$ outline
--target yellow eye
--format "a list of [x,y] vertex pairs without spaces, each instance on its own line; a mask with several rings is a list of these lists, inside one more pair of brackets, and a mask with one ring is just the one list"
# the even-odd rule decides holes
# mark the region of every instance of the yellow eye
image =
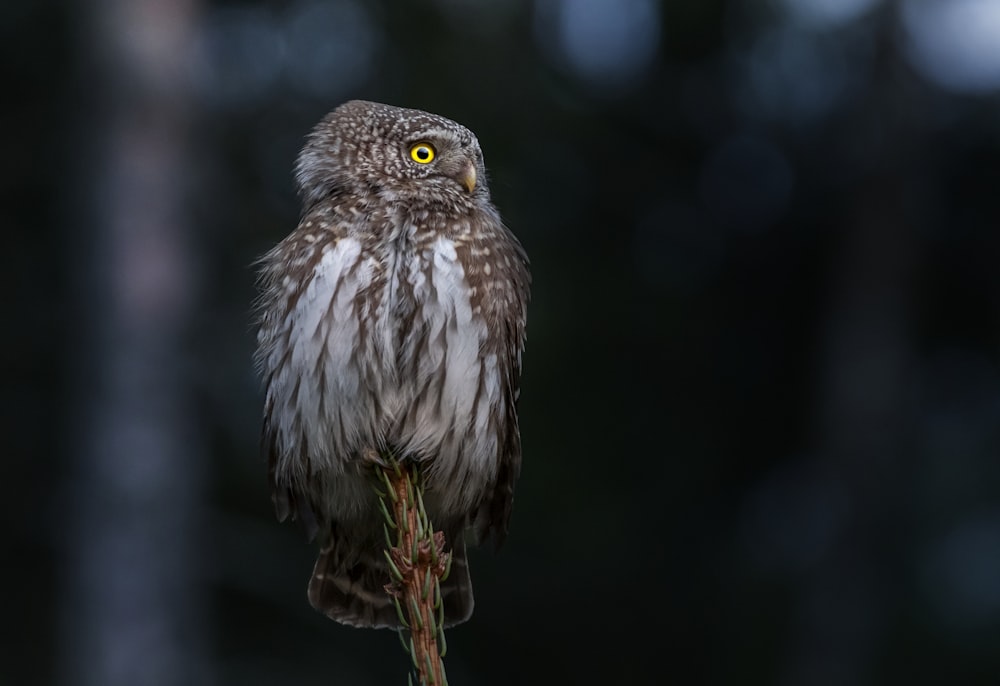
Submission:
[[413,160],[420,164],[428,164],[435,158],[435,149],[430,143],[417,143],[410,148],[410,155]]

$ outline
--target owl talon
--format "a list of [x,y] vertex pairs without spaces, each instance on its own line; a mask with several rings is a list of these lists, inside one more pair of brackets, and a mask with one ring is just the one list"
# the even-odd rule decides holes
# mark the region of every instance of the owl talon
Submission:
[[390,466],[382,457],[379,452],[371,448],[366,448],[361,451],[362,461],[373,464],[383,469]]

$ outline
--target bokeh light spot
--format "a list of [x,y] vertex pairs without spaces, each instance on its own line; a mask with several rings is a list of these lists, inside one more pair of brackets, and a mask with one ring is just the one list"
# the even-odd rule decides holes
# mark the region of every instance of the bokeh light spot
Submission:
[[850,513],[851,505],[850,498],[842,486],[808,462],[781,466],[760,482],[750,493],[744,506],[742,522],[742,538],[744,547],[753,565],[761,573],[778,574],[802,571],[820,562],[828,552]]
[[928,549],[922,565],[922,580],[926,597],[941,619],[952,629],[960,629],[985,622],[1000,620],[1000,512],[995,511],[976,517],[971,517],[957,526]]
[[880,0],[780,0],[786,10],[793,19],[802,24],[817,28],[835,28],[848,23],[862,16],[880,4]]
[[870,47],[856,36],[830,36],[802,30],[787,25],[761,33],[741,60],[742,74],[736,89],[737,98],[748,113],[770,119],[799,123],[812,121],[832,113],[870,73]]
[[1000,89],[1000,3],[995,0],[950,0],[946,2],[933,2],[908,0],[901,5],[901,19],[905,31],[908,57],[915,68],[931,81],[948,90],[965,93],[986,93]]
[[658,205],[645,214],[636,227],[634,243],[636,262],[640,272],[651,285],[662,287],[681,295],[687,295],[697,292],[709,284],[721,271],[724,252],[724,239],[720,232],[703,215],[697,208],[674,201],[667,201]]
[[203,98],[209,104],[215,106],[240,106],[264,97],[272,88],[279,78],[285,54],[285,42],[270,14],[258,8],[222,8],[214,11],[208,19],[201,37],[201,62],[194,74]]
[[287,76],[292,85],[305,94],[326,98],[340,97],[365,81],[372,71],[379,42],[379,36],[368,14],[361,4],[348,0],[321,3],[307,0],[296,5],[289,16],[286,28],[288,48]]
[[660,38],[660,8],[653,0],[563,0],[553,3],[540,3],[538,11],[538,40],[543,48],[554,44],[557,50],[550,56],[562,67],[568,70],[589,86],[613,94],[628,91],[640,82],[657,54]]
[[711,154],[704,166],[701,177],[701,189],[702,199],[712,217],[722,226],[748,232],[754,232],[765,229],[778,220],[787,206],[793,188],[793,171],[787,158],[772,144],[764,140],[747,136],[736,136],[725,141]]

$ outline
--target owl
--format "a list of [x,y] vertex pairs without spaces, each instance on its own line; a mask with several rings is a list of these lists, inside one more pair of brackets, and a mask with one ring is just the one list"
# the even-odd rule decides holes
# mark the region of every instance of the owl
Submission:
[[490,199],[482,153],[475,134],[453,121],[426,112],[352,100],[331,111],[310,133],[294,168],[303,208],[298,227],[260,260],[257,364],[266,389],[261,446],[268,460],[272,496],[278,519],[297,518],[321,546],[307,592],[311,605],[333,619],[351,626],[397,628],[400,620],[385,587],[390,579],[384,556],[383,520],[373,486],[372,450],[418,464],[424,477],[424,500],[431,519],[452,552],[452,571],[441,587],[446,626],[468,620],[474,607],[466,556],[466,532],[477,542],[492,537],[498,545],[506,535],[521,454],[517,407],[530,280],[528,260],[519,240],[505,227]]

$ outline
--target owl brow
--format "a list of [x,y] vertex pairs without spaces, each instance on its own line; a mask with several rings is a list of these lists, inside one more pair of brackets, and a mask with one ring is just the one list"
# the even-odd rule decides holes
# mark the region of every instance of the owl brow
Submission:
[[461,139],[452,129],[444,128],[428,128],[412,134],[409,141],[413,143],[425,140],[438,140],[453,141],[461,144]]

